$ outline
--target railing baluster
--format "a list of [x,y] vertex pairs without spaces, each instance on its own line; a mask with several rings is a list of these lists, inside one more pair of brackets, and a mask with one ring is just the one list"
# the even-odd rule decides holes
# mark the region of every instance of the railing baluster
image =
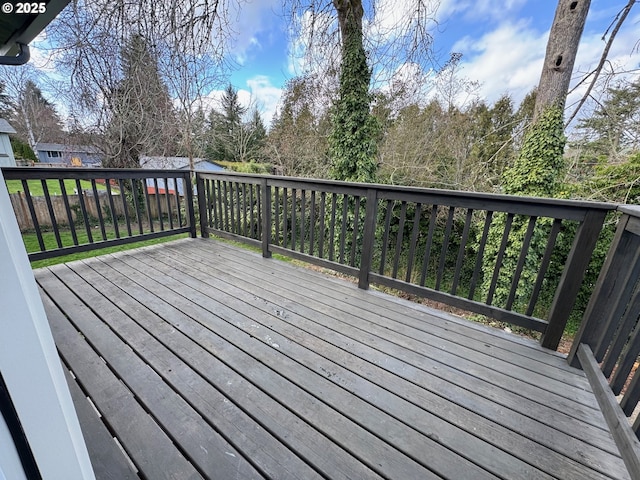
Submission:
[[476,256],[476,262],[473,274],[471,280],[467,299],[474,299],[475,291],[479,277],[484,257],[484,253],[491,224],[494,211],[487,211],[484,224],[483,231]]
[[334,191],[332,194],[332,201],[331,214],[329,234],[329,260],[334,262],[335,254],[335,227],[336,219],[337,199],[337,195]]
[[385,215],[383,236],[381,248],[381,255],[379,269],[379,274],[382,275],[385,273],[386,263],[386,258],[388,250],[389,242],[390,227],[391,219],[394,207],[394,202],[388,198],[385,205]]
[[454,217],[455,209],[454,207],[449,207],[449,212],[445,230],[445,233],[442,246],[439,265],[436,279],[435,290],[440,290],[440,286],[443,279],[445,266],[446,262],[446,255],[448,251],[450,241],[450,237],[452,229]]
[[315,231],[316,231],[315,223],[316,201],[316,194],[315,190],[311,190],[310,195],[310,199],[311,203],[310,208],[310,231],[309,250],[309,254],[313,256],[314,254]]
[[100,202],[96,183],[96,179],[91,179],[91,185],[92,191],[94,198],[99,226],[103,241],[107,241],[107,235],[105,227],[105,224],[102,212],[102,207]]
[[501,243],[497,256],[492,278],[485,303],[488,305],[492,305],[493,298],[498,280],[503,258],[505,253],[512,224],[514,216],[513,212],[507,215]]
[[291,220],[290,224],[291,240],[291,250],[296,251],[296,242],[297,230],[296,226],[297,212],[297,189],[293,188],[291,190]]
[[21,181],[23,189],[32,221],[33,226],[36,233],[37,240],[41,251],[47,250],[43,237],[33,202],[27,180],[23,179]]
[[126,197],[126,191],[124,181],[123,179],[119,179],[118,181],[120,192],[120,196],[125,217],[127,231],[128,237],[132,236],[131,220],[129,213],[129,206]]
[[417,202],[415,209],[409,251],[407,262],[407,269],[405,279],[405,281],[409,283],[411,281],[412,275],[415,259],[415,254],[418,240],[419,236],[420,225],[420,221],[422,209],[422,204]]
[[351,247],[349,265],[355,266],[357,249],[359,233],[359,216],[361,196],[354,196],[354,215],[353,228],[351,242]]
[[282,245],[285,249],[289,243],[289,225],[288,206],[289,202],[288,193],[288,189],[285,187],[283,190],[283,228],[282,226],[283,234],[283,241]]
[[[640,314],[640,289],[636,283],[636,288],[625,313],[621,320],[614,339],[603,360],[601,367],[603,374],[608,377],[616,370],[615,376],[611,379],[611,388],[617,396],[622,389],[626,380],[634,365],[640,352],[640,339],[639,328],[637,328],[638,318]],[[621,363],[617,365],[621,355],[625,349],[624,357]]]
[[532,216],[529,219],[527,230],[524,237],[515,271],[512,278],[511,288],[507,300],[505,308],[511,310],[515,299],[517,287],[519,282],[529,250],[531,239],[533,235],[537,218],[538,217]]
[[547,243],[547,244],[536,279],[532,293],[525,315],[531,316],[533,314],[538,298],[540,292],[551,260],[557,237],[562,225],[562,220],[558,219],[555,219],[552,226]]
[[427,239],[425,247],[425,251],[422,264],[422,269],[421,273],[420,286],[425,286],[428,273],[428,269],[429,265],[434,233],[436,225],[437,219],[437,215],[438,205],[433,204],[431,210]]
[[282,245],[282,242],[280,240],[280,188],[276,186],[273,188],[274,192],[275,213],[274,224],[274,231],[275,237],[274,241],[276,245]]
[[306,233],[306,190],[302,188],[301,193],[301,206],[300,229],[300,252],[304,253],[305,249]]
[[319,232],[318,239],[319,237],[318,248],[318,255],[320,259],[325,258],[324,251],[325,229],[326,202],[326,192],[322,191],[321,193],[320,208],[320,214],[319,212],[320,219]]
[[407,204],[404,200],[401,204],[400,217],[398,227],[398,231],[396,235],[396,241],[394,257],[392,268],[392,278],[397,278],[400,260],[400,256],[402,251],[402,246],[404,234],[404,227],[406,219],[406,214]]
[[[171,199],[177,191],[177,186],[174,181],[174,187],[175,188],[171,189],[169,184],[169,180],[168,176],[163,178],[166,186],[165,193],[165,197],[167,210],[167,214],[169,223],[169,229],[173,230],[174,226],[173,222],[173,218],[171,208]],[[175,192],[172,194],[171,192]]]
[[347,222],[348,205],[349,199],[347,195],[348,194],[344,194],[342,200],[342,220],[341,225],[340,244],[339,259],[339,263],[343,264],[344,262],[345,254]]
[[76,178],[76,189],[78,192],[78,198],[81,210],[81,213],[83,218],[83,222],[85,226],[85,233],[87,234],[88,242],[93,244],[93,237],[91,229],[89,222],[88,214],[84,197],[84,193],[81,186],[80,181]]
[[[115,235],[116,238],[121,238],[120,235],[118,217],[112,195],[111,185],[110,178],[105,178],[105,186],[107,193],[109,208],[111,213],[111,217]],[[66,193],[63,186],[63,194],[66,198]]]
[[71,209],[64,179],[59,179],[59,183],[64,204],[67,220],[72,238],[73,244],[77,246],[79,244]]
[[43,179],[41,182],[45,200],[51,221],[54,234],[58,248],[62,248],[63,246],[61,238],[60,233],[56,219],[48,187],[47,180]]
[[[151,201],[149,195],[149,186],[147,182],[148,179],[145,179],[141,182],[143,190],[143,194],[142,196],[144,203],[143,207],[147,214],[147,219],[150,231],[153,233],[155,231],[152,212],[151,207]],[[158,191],[157,182],[155,178],[152,180],[155,184],[156,200],[157,200]]]
[[461,240],[458,253],[452,286],[450,291],[452,295],[456,295],[457,290],[460,278],[462,267],[464,259],[464,255],[467,244],[471,223],[473,215],[473,209],[467,209],[467,212]]

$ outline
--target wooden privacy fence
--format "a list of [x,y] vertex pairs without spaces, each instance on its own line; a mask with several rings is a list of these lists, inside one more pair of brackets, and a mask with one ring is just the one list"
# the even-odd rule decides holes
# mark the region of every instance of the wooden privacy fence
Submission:
[[279,253],[355,276],[363,289],[375,283],[442,302],[446,304],[541,332],[543,346],[553,349],[557,347],[580,290],[606,216],[617,207],[611,204],[522,197],[253,175],[198,172],[197,183],[202,236],[214,234],[261,246],[264,256]]
[[[196,234],[196,222],[194,211],[190,171],[179,170],[41,168],[18,167],[1,169],[5,180],[19,180],[22,192],[10,196],[21,229],[34,232],[37,243],[36,247],[28,246],[30,260],[35,260],[182,233]],[[31,190],[41,192],[36,195]]]
[[[44,196],[31,197],[32,208],[35,213],[35,223],[32,216],[27,195],[23,192],[17,192],[9,195],[21,233],[36,229],[36,223],[41,228],[54,226],[54,219],[61,219],[56,223],[61,226],[69,226],[69,220],[66,216],[67,202],[71,212],[71,220],[75,223],[82,220],[82,204],[84,204],[90,223],[97,226],[100,213],[107,217],[111,217],[109,195],[105,189],[97,191],[98,201],[93,198],[94,194],[91,190],[85,190],[78,194],[69,195],[65,198],[61,195],[51,195],[48,202]],[[164,193],[150,193],[149,198],[149,206],[151,217],[159,220],[160,216],[167,218],[170,213],[176,218],[177,212],[168,212],[171,199],[166,198],[168,194]],[[113,213],[120,218],[125,218],[125,206],[117,197],[113,203]],[[130,216],[134,214],[133,208],[129,207],[127,212]],[[118,197],[119,193],[112,190],[111,195]],[[102,206],[103,211],[99,213],[98,206]],[[49,208],[52,208],[54,215],[50,215]]]

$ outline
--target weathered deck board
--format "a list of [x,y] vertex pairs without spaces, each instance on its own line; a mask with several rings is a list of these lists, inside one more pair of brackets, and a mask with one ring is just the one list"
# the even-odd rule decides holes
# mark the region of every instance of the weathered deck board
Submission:
[[[75,374],[76,402],[88,395],[137,468],[150,478],[298,478],[503,478],[624,479],[628,477],[583,373],[568,366],[562,357],[523,339],[373,291],[362,291],[350,283],[212,240],[189,239],[35,271],[63,363]],[[80,419],[90,443],[98,416],[88,421],[85,414]],[[101,458],[102,478],[110,478]]]

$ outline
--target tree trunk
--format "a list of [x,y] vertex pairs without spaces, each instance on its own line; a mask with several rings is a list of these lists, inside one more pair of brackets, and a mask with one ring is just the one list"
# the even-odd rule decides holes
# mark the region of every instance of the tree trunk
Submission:
[[345,44],[351,32],[356,31],[362,36],[362,20],[364,13],[362,4],[362,0],[332,0],[338,16],[338,20],[342,39],[343,51],[344,53]]
[[538,88],[534,113],[533,124],[537,121],[541,113],[550,106],[564,107],[580,40],[590,5],[590,0],[559,0],[549,38],[542,72]]

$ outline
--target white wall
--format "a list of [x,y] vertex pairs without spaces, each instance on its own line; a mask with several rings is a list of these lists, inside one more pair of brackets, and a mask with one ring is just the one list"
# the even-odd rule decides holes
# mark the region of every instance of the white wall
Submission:
[[[38,466],[44,479],[89,480],[95,479],[84,441],[40,297],[10,202],[3,176],[0,171],[0,306],[0,369]],[[8,465],[0,464],[0,471],[12,471],[11,459],[0,459]],[[7,439],[0,437],[0,445]]]

